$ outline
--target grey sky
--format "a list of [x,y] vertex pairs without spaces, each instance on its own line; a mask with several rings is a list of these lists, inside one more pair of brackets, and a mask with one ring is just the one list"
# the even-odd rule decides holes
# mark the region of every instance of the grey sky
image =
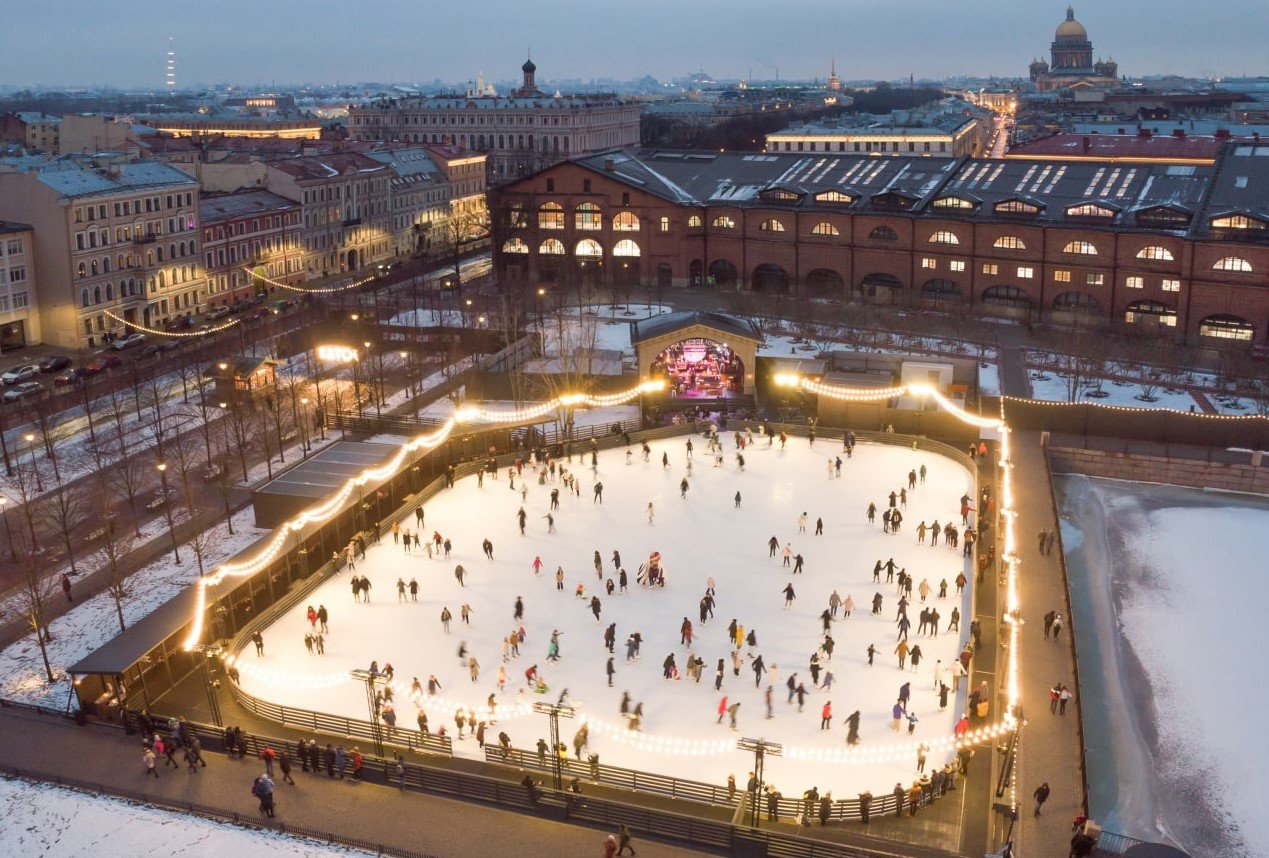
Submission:
[[[183,86],[225,81],[249,84],[378,80],[460,80],[483,70],[489,79],[516,77],[526,46],[531,46],[542,78],[633,78],[648,73],[666,80],[701,68],[717,77],[767,77],[800,78],[826,75],[830,56],[836,54],[839,74],[845,79],[966,74],[1021,75],[1033,56],[1045,54],[1067,4],[1048,0],[485,0],[478,2],[419,0],[198,0],[41,0],[6,3],[0,63],[0,82],[7,84],[161,86],[167,35],[176,37],[179,81]],[[1115,57],[1123,74],[1269,74],[1263,39],[1269,28],[1269,4],[1263,0],[1086,0],[1075,7],[1099,55]]]

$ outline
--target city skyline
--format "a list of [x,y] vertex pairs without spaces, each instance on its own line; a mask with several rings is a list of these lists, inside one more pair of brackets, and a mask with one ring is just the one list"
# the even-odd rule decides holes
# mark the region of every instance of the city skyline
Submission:
[[[664,81],[701,70],[720,78],[823,79],[834,56],[842,79],[940,78],[957,75],[1022,77],[1031,58],[1043,55],[1065,11],[1065,3],[1013,4],[998,0],[965,0],[955,5],[902,0],[883,5],[805,0],[781,6],[744,0],[730,3],[702,0],[687,8],[667,0],[650,0],[633,13],[624,7],[587,7],[583,16],[572,3],[548,0],[531,8],[495,0],[476,18],[463,8],[437,7],[424,14],[401,0],[383,0],[360,27],[348,28],[348,8],[329,0],[267,7],[230,0],[209,9],[183,0],[129,5],[123,13],[111,3],[82,8],[66,0],[10,10],[9,31],[22,34],[0,59],[0,81],[17,86],[164,88],[169,36],[175,39],[177,88],[225,82],[284,85],[340,82],[461,80],[483,70],[489,80],[512,80],[525,51],[531,49],[545,79],[633,79],[648,73]],[[1235,0],[1204,9],[1203,15],[1178,27],[1178,17],[1193,8],[1180,0],[1125,0],[1114,5],[1076,5],[1075,13],[1088,29],[1098,55],[1116,58],[1125,75],[1241,76],[1269,73],[1269,63],[1250,38],[1230,42],[1229,33],[1251,34],[1269,23],[1269,13],[1255,0]]]

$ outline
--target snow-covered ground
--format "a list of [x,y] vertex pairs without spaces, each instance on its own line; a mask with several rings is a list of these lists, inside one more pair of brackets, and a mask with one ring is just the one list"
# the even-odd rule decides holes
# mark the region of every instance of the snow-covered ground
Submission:
[[[917,522],[956,519],[960,495],[973,491],[972,477],[959,465],[938,455],[896,447],[861,444],[836,479],[826,469],[841,447],[792,439],[786,451],[762,441],[745,451],[746,468],[739,471],[730,437],[724,467],[715,469],[698,434],[687,499],[679,498],[679,483],[687,473],[684,438],[654,444],[650,463],[636,449],[629,465],[622,449],[600,453],[597,477],[587,464],[575,463],[582,495],[562,497],[554,534],[548,533],[549,491],[563,483],[528,481],[526,537],[517,531],[521,484],[512,492],[506,479],[466,479],[427,506],[425,536],[437,530],[455,544],[450,560],[405,553],[388,539],[355,569],[374,583],[371,604],[353,602],[347,571],[319,586],[306,601],[265,629],[266,656],[241,655],[242,688],[257,696],[295,706],[365,718],[365,690],[348,679],[348,670],[392,662],[396,669],[399,724],[413,728],[417,709],[406,699],[412,677],[437,676],[442,693],[424,703],[433,729],[445,725],[454,734],[454,707],[480,706],[495,692],[503,707],[489,741],[504,728],[518,747],[532,748],[546,728],[544,716],[521,712],[532,700],[556,699],[564,689],[591,721],[591,748],[606,762],[721,784],[732,773],[742,782],[751,761],[734,743],[742,735],[784,742],[786,755],[768,762],[768,777],[790,795],[816,784],[840,795],[885,788],[914,776],[916,742],[950,735],[961,702],[940,713],[934,682],[936,662],[950,665],[966,635],[946,632],[952,607],[969,608],[950,587],[948,599],[937,599],[937,584],[968,568],[959,550],[917,544]],[[944,634],[918,637],[919,597],[909,611],[924,658],[916,672],[896,667],[896,586],[871,583],[873,563],[889,558],[932,586]],[[821,641],[820,616],[833,589],[855,600],[854,615],[832,623],[836,654],[826,666],[836,677],[830,693],[813,687],[807,661]],[[734,677],[726,625],[733,618],[757,634],[756,654],[774,669],[774,720],[763,719],[765,678],[757,688],[748,658]],[[881,506],[924,463],[929,479],[909,495],[903,534],[885,535],[864,516],[869,501]],[[497,691],[502,639],[521,625],[513,620],[513,601],[524,597],[526,639],[519,658],[506,664],[507,690]],[[324,658],[306,654],[304,612],[310,602],[331,612]],[[912,682],[912,710],[921,719],[914,736],[892,731],[889,712],[903,683]],[[630,576],[629,593],[605,594],[593,568],[592,551],[601,553],[604,578],[617,576],[610,556],[616,548]],[[666,588],[647,589],[636,582],[636,571],[652,550],[661,552],[669,576]],[[662,661],[672,652],[681,671],[691,652],[705,660],[701,682],[663,680]],[[767,552],[771,535],[805,556],[805,573],[794,576]],[[825,756],[846,752],[844,718],[860,709],[862,745],[845,765]],[[642,733],[630,733],[617,711],[625,690],[645,707]],[[615,682],[605,683],[604,627],[616,622]],[[711,577],[718,583],[716,617],[699,624],[698,604]],[[804,712],[787,703],[786,679],[795,670],[808,689]],[[721,695],[742,704],[735,733],[716,720]],[[545,696],[522,692],[525,670],[535,663],[551,689]],[[397,579],[420,581],[419,603],[398,602]],[[463,642],[482,667],[475,683],[456,654]],[[627,664],[624,643],[635,630],[643,635],[641,659]],[[561,662],[546,661],[551,630],[560,629]],[[680,644],[680,625],[686,616],[696,629],[693,645]],[[820,731],[821,706],[833,703],[832,730]],[[718,660],[727,662],[721,694],[712,685]],[[591,594],[602,600],[601,623],[587,609]],[[885,594],[882,614],[869,614],[874,592]],[[786,611],[782,590],[791,582],[798,598]],[[450,634],[443,631],[439,615],[446,606],[453,615]],[[455,742],[457,754],[475,755],[474,741]],[[591,499],[596,477],[604,484],[602,505]],[[800,512],[809,513],[808,534],[797,533]],[[480,551],[485,537],[493,541],[495,561]],[[467,586],[460,587],[453,570],[463,564]],[[869,644],[877,646],[876,666],[866,664]],[[563,590],[555,588],[555,568],[564,567]],[[471,605],[471,625],[461,622],[462,604]],[[813,535],[817,517],[824,518],[824,536]],[[540,578],[532,570],[535,555],[543,560]],[[584,601],[573,594],[579,583],[587,589]],[[665,450],[672,467],[660,465]]]
[[1001,395],[999,376],[999,369],[996,363],[980,363],[978,367],[978,380],[979,392],[981,396],[997,396]]
[[[1158,386],[1152,391],[1156,401],[1145,401],[1139,398],[1143,393],[1141,384],[1109,380],[1102,380],[1098,386],[1083,384],[1077,401],[1094,404],[1147,409],[1168,409],[1184,412],[1200,410],[1194,398],[1185,390]],[[1033,398],[1041,400],[1063,402],[1069,401],[1069,384],[1067,379],[1056,372],[1031,370],[1030,377]],[[1093,396],[1089,394],[1095,389],[1100,389],[1106,396]]]
[[1262,538],[1269,532],[1269,499],[1161,485],[1113,481],[1069,475],[1056,477],[1076,634],[1092,815],[1108,829],[1150,841],[1169,836],[1191,854],[1223,858],[1269,854],[1269,825],[1256,784],[1263,784],[1269,756],[1253,732],[1269,702],[1269,671],[1263,657],[1269,638],[1258,593],[1264,568]]
[[178,813],[112,798],[91,795],[55,786],[19,780],[0,780],[0,805],[6,809],[0,816],[0,844],[4,844],[4,854],[50,858],[75,858],[94,853],[128,856],[145,855],[200,856],[245,855],[263,858],[290,856],[321,858],[359,856],[367,853],[271,832],[243,828],[190,814]]

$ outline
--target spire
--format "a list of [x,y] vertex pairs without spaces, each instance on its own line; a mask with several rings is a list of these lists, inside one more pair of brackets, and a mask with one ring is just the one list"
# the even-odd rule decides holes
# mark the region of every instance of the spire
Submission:
[[1073,21],[1075,20],[1074,16],[1073,5],[1068,5],[1066,16],[1066,21]]
[[831,61],[831,68],[830,72],[831,76],[836,76],[835,61],[835,54]]

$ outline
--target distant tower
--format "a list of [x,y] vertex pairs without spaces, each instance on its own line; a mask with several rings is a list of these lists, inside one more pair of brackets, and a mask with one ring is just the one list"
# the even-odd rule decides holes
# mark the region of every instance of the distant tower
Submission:
[[531,58],[531,52],[528,52],[526,60],[522,67],[522,88],[527,92],[536,89],[535,78],[536,67]]
[[841,81],[837,74],[835,66],[835,57],[833,57],[831,64],[831,69],[827,87],[831,91],[841,91]]
[[172,37],[169,37],[169,43],[166,55],[166,87],[168,92],[174,92],[176,85],[176,57],[174,49],[174,41]]

